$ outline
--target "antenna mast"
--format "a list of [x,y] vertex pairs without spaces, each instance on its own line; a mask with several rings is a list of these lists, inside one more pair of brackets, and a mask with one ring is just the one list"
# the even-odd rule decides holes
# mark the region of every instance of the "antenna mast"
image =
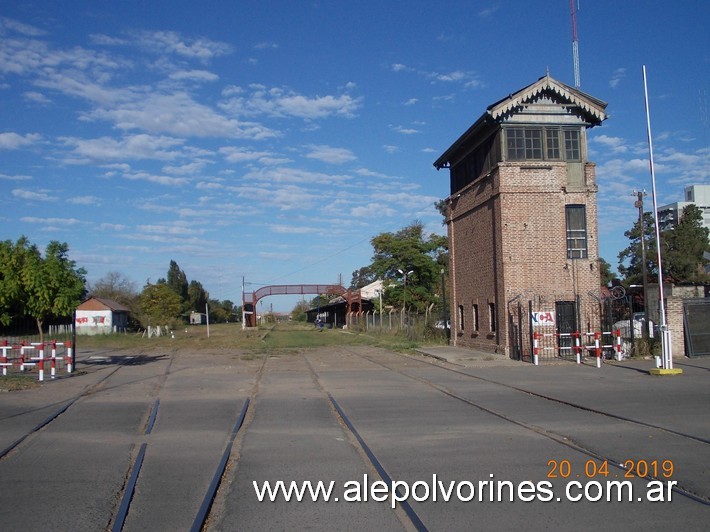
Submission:
[[578,39],[576,23],[576,15],[575,0],[570,0],[572,32],[572,43],[574,67],[575,88],[580,88],[581,84],[580,79],[579,56],[578,47]]

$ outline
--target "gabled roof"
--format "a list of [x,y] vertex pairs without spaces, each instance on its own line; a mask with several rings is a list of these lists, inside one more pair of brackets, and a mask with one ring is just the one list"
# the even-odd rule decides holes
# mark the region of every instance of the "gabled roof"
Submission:
[[130,309],[115,301],[109,299],[97,298],[93,297],[80,304],[77,308],[77,310],[109,310],[117,312],[130,312]]
[[552,78],[547,74],[536,82],[487,107],[487,113],[496,120],[522,106],[544,92],[551,92],[558,95],[562,100],[583,110],[589,122],[594,125],[598,125],[607,118],[605,112],[607,103],[593,97],[575,88],[571,87]]
[[605,110],[608,104],[577,89],[551,78],[548,73],[533,84],[527,86],[488,106],[486,112],[433,163],[437,170],[446,167],[460,148],[483,133],[487,133],[494,125],[499,123],[543,93],[551,93],[557,95],[561,101],[579,109],[586,122],[592,126],[598,125],[607,118]]

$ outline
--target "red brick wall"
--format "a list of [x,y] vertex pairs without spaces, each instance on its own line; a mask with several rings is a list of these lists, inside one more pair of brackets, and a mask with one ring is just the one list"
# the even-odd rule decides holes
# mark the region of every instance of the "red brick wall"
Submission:
[[[460,195],[451,198],[448,222],[452,279],[452,337],[454,345],[509,353],[508,308],[517,308],[517,300],[522,301],[526,311],[528,299],[533,301],[533,310],[554,310],[555,301],[581,301],[580,328],[584,331],[597,328],[599,309],[597,301],[590,293],[599,294],[596,189],[593,163],[585,166],[586,186],[567,190],[567,164],[553,162],[501,163],[487,176],[462,189]],[[567,204],[586,204],[588,243],[588,259],[566,259],[565,208]],[[489,303],[495,304],[497,319],[494,332],[489,319]],[[475,331],[472,326],[473,307],[478,304],[479,330]],[[459,306],[463,307],[464,323],[461,328]]]

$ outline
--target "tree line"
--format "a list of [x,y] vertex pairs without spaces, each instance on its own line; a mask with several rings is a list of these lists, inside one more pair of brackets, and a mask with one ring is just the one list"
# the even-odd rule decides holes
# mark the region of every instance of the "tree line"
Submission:
[[0,242],[0,325],[7,327],[30,317],[35,323],[42,342],[44,326],[48,321],[70,317],[81,302],[91,297],[113,300],[129,309],[132,323],[135,327],[163,325],[175,326],[186,322],[191,311],[205,313],[209,304],[210,321],[215,323],[232,321],[242,313],[240,307],[236,307],[232,301],[211,299],[199,281],[193,280],[188,283],[187,277],[175,261],[171,261],[166,276],[155,283],[148,281],[139,292],[134,282],[118,272],[110,272],[93,284],[87,284],[86,271],[69,258],[69,245],[52,240],[43,252],[23,236],[14,242],[10,240]]
[[154,283],[147,281],[139,293],[134,283],[118,272],[110,272],[88,288],[89,296],[116,301],[130,309],[132,318],[136,326],[179,325],[186,323],[192,312],[205,314],[209,308],[210,323],[224,323],[234,321],[241,316],[241,307],[237,307],[231,300],[222,300],[212,299],[199,281],[195,280],[188,281],[186,274],[175,261],[171,259],[166,278],[160,278]]
[[[43,324],[50,319],[70,316],[79,304],[89,296],[113,300],[129,308],[136,326],[175,325],[185,322],[190,312],[204,313],[208,304],[211,322],[237,321],[242,310],[231,301],[211,299],[199,280],[189,280],[174,260],[170,261],[166,276],[153,283],[148,280],[139,292],[134,282],[118,272],[110,272],[90,286],[86,281],[86,271],[69,258],[68,244],[55,241],[49,243],[43,253],[23,235],[15,242],[8,240],[0,242],[0,325],[8,326],[17,318],[32,317],[41,336]],[[427,235],[421,222],[415,221],[398,231],[381,233],[372,238],[373,255],[370,264],[353,271],[350,289],[359,289],[377,280],[383,280],[382,307],[399,308],[421,312],[430,307],[444,313],[443,302],[448,282],[448,242],[447,237],[433,233]],[[662,271],[665,282],[684,283],[710,283],[710,275],[704,272],[707,262],[704,254],[710,251],[709,230],[702,225],[702,211],[692,203],[684,209],[676,227],[661,232]],[[648,212],[625,233],[630,245],[618,254],[618,274],[622,285],[641,284],[643,276],[643,263],[641,250],[642,228],[646,255],[646,271],[649,282],[657,282],[658,274],[654,217]],[[617,277],[608,262],[599,258],[601,284],[607,284]],[[292,312],[299,317],[304,317],[306,306],[299,304]],[[326,302],[322,295],[312,300],[312,307]]]

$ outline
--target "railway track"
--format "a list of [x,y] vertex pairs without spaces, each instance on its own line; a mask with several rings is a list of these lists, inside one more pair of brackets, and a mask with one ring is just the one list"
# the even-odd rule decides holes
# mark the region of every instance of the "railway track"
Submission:
[[[404,463],[392,449],[387,424],[405,423],[411,434],[418,434],[411,424],[418,416],[404,403],[383,412],[384,427],[372,412],[378,401],[396,400],[398,391],[437,411],[452,412],[452,425],[462,434],[460,442],[432,429],[431,437],[442,437],[454,448],[465,448],[466,434],[476,434],[476,424],[535,441],[540,448],[553,449],[554,468],[572,456],[581,456],[599,470],[604,463],[636,481],[664,480],[663,472],[633,470],[639,463],[629,460],[633,452],[652,459],[657,448],[681,449],[683,455],[710,456],[710,440],[704,435],[579,401],[575,401],[522,384],[507,382],[479,372],[380,349],[342,347],[333,352],[326,348],[274,356],[261,355],[245,363],[176,352],[151,359],[111,356],[105,364],[93,359],[93,383],[47,407],[42,419],[0,451],[0,479],[17,479],[38,461],[63,456],[64,438],[95,420],[108,435],[91,435],[88,440],[113,447],[92,457],[91,447],[81,447],[87,457],[70,460],[67,470],[89,464],[108,478],[94,485],[105,495],[96,499],[99,528],[114,531],[149,529],[215,530],[260,528],[254,524],[268,522],[275,529],[297,523],[319,528],[310,521],[315,510],[321,521],[337,527],[356,522],[363,528],[426,530],[432,527],[432,508],[401,499],[396,506],[363,506],[254,506],[255,479],[277,478],[287,473],[302,479],[304,465],[317,478],[347,479],[361,476],[390,485],[407,475]],[[673,493],[700,507],[710,506],[710,493],[685,475],[691,466],[678,462]],[[624,435],[635,434],[635,450],[616,444],[607,448],[601,436],[574,428],[581,424]],[[105,421],[106,412],[119,412],[118,429]],[[67,517],[65,529],[97,529],[93,526],[80,526]],[[416,452],[417,444],[404,441],[402,453]],[[51,466],[49,475],[68,475],[63,467]],[[431,469],[447,462],[433,460]],[[100,460],[110,460],[104,471]]]

